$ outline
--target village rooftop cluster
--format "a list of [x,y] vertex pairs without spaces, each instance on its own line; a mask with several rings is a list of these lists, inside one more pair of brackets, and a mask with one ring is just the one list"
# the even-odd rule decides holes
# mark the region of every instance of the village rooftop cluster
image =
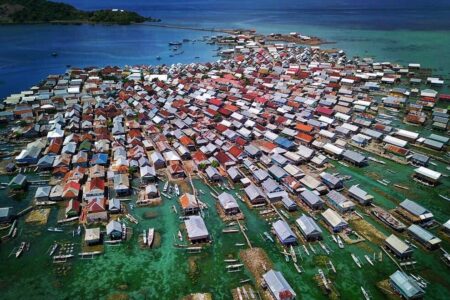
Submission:
[[[107,224],[107,239],[122,239],[124,228],[112,215],[124,213],[123,201],[132,194],[139,194],[138,206],[164,200],[157,185],[162,179],[176,180],[200,177],[213,184],[229,182],[244,189],[242,201],[251,208],[279,203],[289,212],[300,208],[307,213],[295,221],[305,240],[321,239],[321,230],[317,223],[320,217],[332,233],[351,232],[347,219],[357,205],[370,206],[374,198],[356,183],[348,189],[344,187],[345,178],[326,171],[331,162],[363,168],[369,164],[382,163],[376,155],[404,164],[416,165],[411,178],[421,184],[432,186],[440,184],[443,175],[429,167],[430,157],[413,149],[422,148],[445,152],[449,139],[443,134],[426,134],[394,128],[391,123],[396,117],[383,111],[405,111],[405,119],[399,121],[417,124],[431,123],[436,130],[448,130],[448,113],[446,109],[435,108],[436,101],[447,101],[450,96],[437,93],[432,87],[443,85],[443,81],[428,74],[417,63],[406,66],[375,62],[370,59],[348,59],[343,51],[322,50],[318,47],[303,48],[287,44],[263,45],[247,36],[235,36],[239,45],[226,51],[227,58],[217,62],[201,64],[71,69],[64,75],[50,75],[41,84],[19,94],[12,95],[4,101],[0,119],[7,122],[21,121],[9,134],[10,139],[31,140],[6,168],[10,174],[29,167],[52,175],[51,184],[38,187],[34,199],[36,205],[65,201],[65,220],[76,220],[88,227],[84,240],[89,244],[102,243],[99,224]],[[392,222],[393,215],[381,209],[375,215],[386,224],[401,231],[405,228],[414,239],[431,249],[437,248],[441,240],[425,229],[433,224],[433,213],[413,199],[404,199],[396,210],[410,225]],[[179,208],[184,216],[188,238],[191,243],[209,242],[208,225],[202,218],[202,206],[198,192],[179,194]],[[390,277],[392,287],[409,300],[422,296],[426,291],[412,278],[399,270]],[[282,272],[271,270],[263,277],[274,299],[295,299],[295,293],[283,277]],[[273,230],[280,243],[286,246],[297,243],[298,237],[287,222],[281,218],[273,224]],[[217,197],[222,213],[226,216],[242,215],[237,199],[225,191]],[[397,257],[412,256],[413,249],[394,234],[386,240],[386,245]],[[27,189],[27,176],[19,172],[8,186],[12,190]],[[1,216],[10,222],[14,212],[10,209]],[[411,88],[396,87],[400,83],[407,83]],[[448,221],[443,227],[450,229]]]

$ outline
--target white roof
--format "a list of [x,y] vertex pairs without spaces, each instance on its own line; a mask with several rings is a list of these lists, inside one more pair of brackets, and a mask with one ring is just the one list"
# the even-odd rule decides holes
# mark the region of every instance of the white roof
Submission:
[[322,215],[328,222],[333,228],[342,224],[347,224],[346,222],[338,213],[331,209],[326,209],[322,214]]
[[388,135],[382,140],[386,143],[387,143],[400,147],[405,147],[408,143],[408,142],[401,139],[399,139]]
[[434,180],[438,180],[441,176],[441,173],[435,171],[427,168],[425,167],[419,167],[414,170],[415,172],[430,178]]

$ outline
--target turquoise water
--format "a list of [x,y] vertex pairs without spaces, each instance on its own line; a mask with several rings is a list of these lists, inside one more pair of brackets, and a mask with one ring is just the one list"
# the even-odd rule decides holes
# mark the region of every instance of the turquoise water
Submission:
[[[60,272],[60,265],[54,265],[45,253],[55,240],[75,243],[75,253],[81,251],[81,237],[72,237],[72,226],[64,226],[65,233],[49,233],[45,231],[46,226],[32,226],[24,224],[22,220],[19,224],[19,238],[0,247],[0,255],[3,262],[0,274],[0,286],[3,292],[2,299],[43,299],[47,297],[58,299],[103,299],[120,295],[125,295],[134,299],[176,299],[193,292],[211,292],[215,299],[230,299],[231,289],[240,285],[239,280],[250,278],[255,282],[248,270],[234,273],[226,273],[224,259],[232,257],[237,259],[240,248],[235,243],[245,243],[242,234],[224,234],[220,231],[226,226],[219,217],[215,208],[215,199],[209,195],[210,188],[199,180],[194,180],[195,187],[207,193],[199,198],[210,207],[205,212],[205,222],[214,242],[198,254],[188,254],[183,250],[173,247],[174,242],[180,243],[175,237],[182,223],[172,211],[172,205],[178,205],[175,199],[164,199],[162,206],[133,209],[132,213],[139,221],[138,225],[128,224],[133,230],[132,238],[124,244],[116,246],[105,246],[105,253],[92,260],[83,260],[76,258],[66,265],[66,272]],[[338,291],[342,299],[361,299],[360,286],[364,286],[375,299],[383,299],[383,294],[376,286],[377,282],[386,278],[397,268],[385,255],[382,262],[377,262],[371,267],[362,256],[380,252],[379,246],[369,241],[353,245],[346,245],[345,249],[339,249],[332,240],[326,228],[321,225],[325,238],[323,242],[334,252],[326,256],[317,243],[312,244],[318,254],[307,256],[302,248],[295,247],[300,252],[299,263],[306,272],[298,274],[291,262],[287,263],[281,253],[281,246],[263,240],[260,233],[270,230],[270,222],[264,220],[256,210],[251,210],[241,202],[238,203],[246,217],[245,222],[246,232],[253,246],[263,248],[276,269],[281,270],[301,299],[328,299],[318,287],[313,278],[319,267],[323,269]],[[428,299],[441,299],[448,291],[449,278],[441,274],[447,274],[446,267],[439,263],[439,252],[429,253],[419,248],[415,250],[414,258],[418,261],[418,267],[414,272],[418,272],[432,283],[427,290]],[[139,243],[141,230],[154,227],[161,240],[160,244],[154,249],[141,249]],[[21,239],[31,241],[31,249],[19,259],[7,258],[13,247],[17,247]],[[356,175],[366,173],[360,169],[346,168],[339,165],[338,171],[355,177],[365,187],[371,188],[365,180]],[[377,203],[388,207],[389,200],[373,190],[369,189],[374,195]],[[374,226],[385,234],[389,234],[390,230],[370,218],[364,217]],[[332,260],[337,270],[337,274],[332,273],[320,259]],[[363,269],[357,268],[349,255],[355,253],[363,263]],[[56,210],[53,209],[48,226],[53,225],[56,219]],[[151,219],[142,218],[145,212],[154,212],[156,217]],[[296,212],[287,221],[292,224],[301,212]],[[31,197],[27,196],[22,205],[26,206]],[[194,270],[189,265],[192,260],[198,269]],[[448,247],[448,243],[444,242],[444,247]]]

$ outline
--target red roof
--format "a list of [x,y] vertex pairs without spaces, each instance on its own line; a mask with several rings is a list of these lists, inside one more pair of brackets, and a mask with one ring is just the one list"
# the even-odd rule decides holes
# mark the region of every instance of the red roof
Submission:
[[300,123],[297,123],[295,128],[300,131],[305,132],[310,132],[314,130],[313,126]]
[[332,115],[334,111],[332,109],[320,106],[316,108],[315,112],[318,114],[329,116],[331,116]]
[[219,151],[215,156],[215,157],[219,162],[220,164],[224,165],[232,160],[231,159],[224,151]]
[[223,132],[227,130],[228,128],[228,127],[222,124],[217,124],[216,126],[216,130],[219,132]]
[[208,100],[208,103],[219,107],[223,104],[222,100],[215,98]]
[[314,137],[308,134],[301,132],[296,135],[296,138],[304,142],[309,143],[313,141]]
[[239,137],[235,140],[236,144],[238,144],[239,146],[243,146],[247,144],[247,141],[241,137]]
[[236,146],[234,146],[230,148],[228,152],[236,158],[240,158],[238,157],[242,154],[243,150]]

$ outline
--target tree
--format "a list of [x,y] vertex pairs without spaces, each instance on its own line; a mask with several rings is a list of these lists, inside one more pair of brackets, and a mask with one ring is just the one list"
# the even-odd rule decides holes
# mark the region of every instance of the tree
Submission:
[[211,166],[216,168],[219,167],[219,162],[215,160],[213,162],[212,160]]

